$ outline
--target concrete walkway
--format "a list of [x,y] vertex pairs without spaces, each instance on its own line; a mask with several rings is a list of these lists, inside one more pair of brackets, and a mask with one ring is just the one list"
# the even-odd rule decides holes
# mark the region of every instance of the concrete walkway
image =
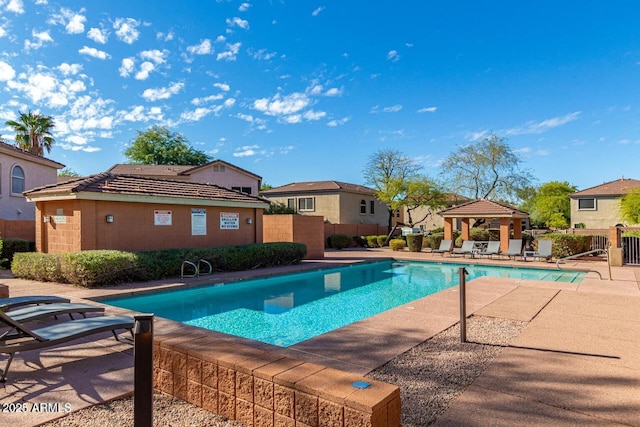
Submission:
[[[591,272],[581,285],[485,277],[468,283],[467,309],[470,314],[530,321],[525,330],[453,404],[436,425],[504,426],[523,425],[640,425],[640,306],[639,269],[623,267],[612,269],[613,281],[603,280]],[[133,362],[131,345],[117,342],[105,334],[104,339],[78,342],[56,348],[19,354],[13,363],[8,380],[0,391],[0,404],[13,410],[2,414],[2,425],[31,426],[62,416],[67,407],[74,411],[90,405],[131,393],[133,389]],[[235,341],[284,353],[289,356],[360,374],[366,373],[459,321],[459,295],[457,286],[285,349],[241,339]],[[68,295],[73,301],[142,289],[185,286],[171,281],[93,290],[0,277],[0,282],[9,285],[11,296],[34,294]],[[326,253],[326,258],[299,266],[241,274],[269,274],[384,257],[449,262],[449,258],[424,254],[397,253],[386,250],[355,250]],[[601,262],[574,262],[566,268],[593,268],[608,279],[606,264]],[[156,334],[168,333],[183,325],[157,318]],[[206,280],[228,281],[238,274],[222,274]],[[556,267],[552,264],[528,262],[527,267]],[[522,262],[493,261],[494,264],[525,266]],[[46,411],[32,412],[42,403],[49,403]],[[457,258],[455,262],[488,262]],[[116,308],[108,307],[107,314],[121,313]],[[192,279],[186,284],[198,284],[198,279]]]

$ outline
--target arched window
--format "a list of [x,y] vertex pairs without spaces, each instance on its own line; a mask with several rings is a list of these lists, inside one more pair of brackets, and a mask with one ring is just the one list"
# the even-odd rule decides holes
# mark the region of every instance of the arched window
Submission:
[[11,173],[11,194],[22,194],[25,189],[25,175],[23,169],[19,166],[14,166]]
[[360,205],[360,213],[362,214],[366,214],[366,209],[367,207],[366,202],[365,200],[361,200]]

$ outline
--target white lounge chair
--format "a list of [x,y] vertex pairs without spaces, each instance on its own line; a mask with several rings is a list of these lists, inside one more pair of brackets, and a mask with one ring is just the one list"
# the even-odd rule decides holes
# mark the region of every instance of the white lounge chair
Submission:
[[538,247],[536,252],[531,256],[535,259],[544,259],[548,261],[552,256],[552,247],[553,241],[549,239],[542,239],[538,241]]
[[464,258],[468,254],[472,256],[475,248],[475,241],[471,240],[466,240],[468,241],[463,241],[462,245],[460,249],[455,249],[451,251],[451,255],[453,256],[458,255],[463,255]]
[[522,253],[522,240],[520,239],[510,239],[508,248],[507,252],[501,253],[500,256],[507,256],[505,257],[516,259],[516,257],[520,257]]
[[493,255],[499,255],[500,253],[500,241],[488,241],[487,246],[483,251],[479,252],[480,257],[481,256],[487,256],[491,258],[492,260]]

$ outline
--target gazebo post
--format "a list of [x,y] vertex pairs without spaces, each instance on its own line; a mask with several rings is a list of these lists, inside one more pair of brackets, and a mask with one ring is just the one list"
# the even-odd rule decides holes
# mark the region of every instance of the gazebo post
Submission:
[[452,217],[446,217],[448,218],[444,218],[444,239],[453,240],[453,222],[454,218]]
[[514,239],[521,239],[522,237],[522,219],[520,218],[513,218],[513,221]]
[[510,228],[511,218],[502,217],[504,218],[500,218],[500,241],[501,251],[506,252],[508,251],[510,235]]
[[465,241],[470,239],[470,218],[462,218],[461,222],[461,226],[462,230],[461,229],[462,240]]

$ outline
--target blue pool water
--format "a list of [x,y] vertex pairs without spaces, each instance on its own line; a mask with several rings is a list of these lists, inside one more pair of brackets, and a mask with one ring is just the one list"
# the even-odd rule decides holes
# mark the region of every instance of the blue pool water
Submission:
[[141,312],[152,312],[156,315],[191,325],[280,346],[286,347],[409,302],[457,285],[459,281],[458,268],[465,267],[468,272],[467,281],[482,276],[492,276],[534,280],[548,280],[566,282],[581,282],[584,276],[582,272],[468,265],[442,263],[384,261],[318,271],[299,273],[259,279],[108,300],[103,302],[111,305]]

